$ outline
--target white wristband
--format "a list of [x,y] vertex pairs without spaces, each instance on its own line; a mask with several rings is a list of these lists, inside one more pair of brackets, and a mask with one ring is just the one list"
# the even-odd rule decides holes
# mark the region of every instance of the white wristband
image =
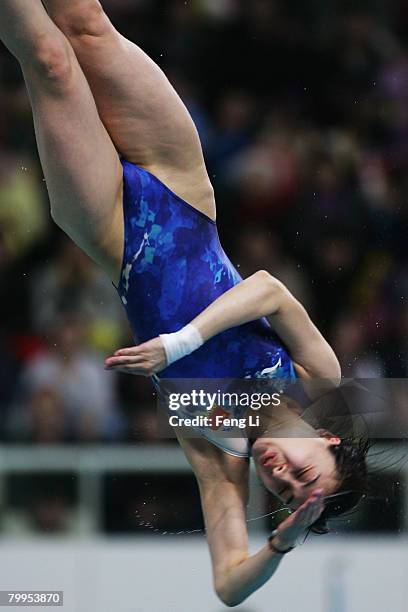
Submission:
[[182,358],[190,354],[202,346],[204,342],[199,331],[198,331],[194,325],[189,324],[175,333],[167,334],[162,334],[159,336],[162,340],[166,355],[168,366]]

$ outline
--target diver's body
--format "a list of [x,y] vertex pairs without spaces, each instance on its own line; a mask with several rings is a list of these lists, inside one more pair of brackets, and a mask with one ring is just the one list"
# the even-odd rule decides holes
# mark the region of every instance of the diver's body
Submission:
[[[0,4],[0,38],[20,62],[32,104],[38,148],[50,198],[52,216],[58,225],[103,268],[120,291],[124,305],[137,296],[137,252],[124,262],[125,237],[132,235],[132,225],[126,233],[126,218],[123,214],[124,195],[134,188],[143,173],[160,182],[160,195],[172,193],[172,200],[179,198],[213,224],[216,216],[214,193],[206,170],[198,134],[189,113],[161,70],[134,44],[126,40],[115,30],[97,0],[43,0],[3,0]],[[276,550],[285,547],[322,512],[321,491],[313,492],[287,522],[274,542],[252,557],[248,553],[245,515],[248,463],[246,459],[230,456],[206,441],[180,439],[181,444],[191,463],[199,483],[213,564],[216,589],[223,601],[232,605],[240,601],[257,588],[274,572],[282,556]],[[185,325],[188,318],[195,320],[209,349],[205,347],[189,360],[190,374],[199,374],[200,364],[207,364],[200,373],[204,378],[217,345],[216,336],[248,324],[248,341],[257,336],[280,355],[291,376],[295,368],[301,376],[338,376],[338,368],[325,342],[298,303],[276,281],[260,273],[243,282],[232,272],[227,284],[217,287],[211,296],[201,295],[194,308],[182,312],[179,323]],[[148,362],[137,362],[135,373],[151,374],[165,369],[163,348],[157,338],[144,337]],[[219,373],[240,376],[277,365],[273,358],[266,363],[260,362],[248,368],[244,358],[237,359],[233,371]],[[147,251],[160,228],[151,226],[140,242],[146,266],[154,254]],[[167,321],[156,319],[149,336],[171,330],[175,322],[170,315]],[[114,357],[109,365],[132,367],[132,360]],[[161,267],[155,280],[155,288],[168,281]],[[265,321],[251,324],[269,314],[273,315],[273,331]],[[229,269],[229,263],[224,262],[224,272]],[[207,245],[199,244],[203,254]],[[258,295],[257,306],[253,302],[254,295]],[[180,371],[175,363],[173,375]],[[135,216],[142,223],[142,213]],[[236,341],[237,331],[230,334]]]
[[[121,279],[117,288],[128,315],[135,339],[143,343],[164,333],[172,333],[187,325],[219,297],[243,280],[222,249],[215,221],[177,196],[151,173],[126,161],[122,161],[124,172],[124,232],[125,240]],[[159,375],[164,378],[244,378],[263,377],[269,372],[280,378],[295,378],[294,368],[290,356],[266,319],[259,318],[216,334],[197,350],[165,368]]]

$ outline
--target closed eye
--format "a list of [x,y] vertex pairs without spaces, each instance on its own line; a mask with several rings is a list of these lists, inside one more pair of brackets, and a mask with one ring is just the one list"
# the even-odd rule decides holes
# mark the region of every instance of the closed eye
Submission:
[[317,477],[310,481],[301,485],[303,487],[308,487],[316,483],[320,477],[320,473]]
[[[304,476],[309,474],[310,472],[314,471],[314,467],[308,467],[295,474],[297,480],[305,480]],[[302,487],[309,486],[313,484],[319,479],[320,475],[321,474],[317,474],[317,476],[316,476],[310,480],[305,482],[302,482]]]
[[[278,490],[278,495],[285,504],[289,506],[294,501],[294,497],[293,494],[291,495],[286,499],[281,496],[288,491],[288,489],[285,485],[279,492]],[[309,487],[315,484],[319,479],[321,475],[319,474],[318,473],[317,477],[308,482],[304,483],[302,483],[301,487],[305,488]]]

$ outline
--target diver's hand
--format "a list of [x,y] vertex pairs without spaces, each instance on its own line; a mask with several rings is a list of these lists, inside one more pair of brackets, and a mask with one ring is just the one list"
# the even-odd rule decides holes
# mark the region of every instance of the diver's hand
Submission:
[[277,535],[273,538],[273,542],[279,550],[286,550],[296,545],[297,540],[320,516],[324,510],[323,489],[316,489],[302,505],[280,524],[277,530]]
[[165,350],[161,339],[158,337],[147,342],[137,346],[118,350],[111,356],[105,359],[105,369],[122,372],[135,375],[149,377],[163,370],[167,365]]

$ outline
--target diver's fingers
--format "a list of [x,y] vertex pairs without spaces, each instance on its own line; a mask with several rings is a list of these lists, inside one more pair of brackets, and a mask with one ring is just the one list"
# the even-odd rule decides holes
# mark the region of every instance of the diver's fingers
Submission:
[[142,345],[138,345],[136,346],[123,348],[115,351],[114,355],[117,356],[137,355],[141,350]]
[[135,365],[143,362],[144,358],[141,356],[135,356],[116,356],[110,357],[105,360],[105,365],[108,367],[115,367],[123,365],[127,366],[128,365]]
[[312,494],[297,511],[297,519],[301,525],[305,525],[309,524],[313,522],[318,518],[323,510],[324,506],[323,500],[322,491],[317,491]]

